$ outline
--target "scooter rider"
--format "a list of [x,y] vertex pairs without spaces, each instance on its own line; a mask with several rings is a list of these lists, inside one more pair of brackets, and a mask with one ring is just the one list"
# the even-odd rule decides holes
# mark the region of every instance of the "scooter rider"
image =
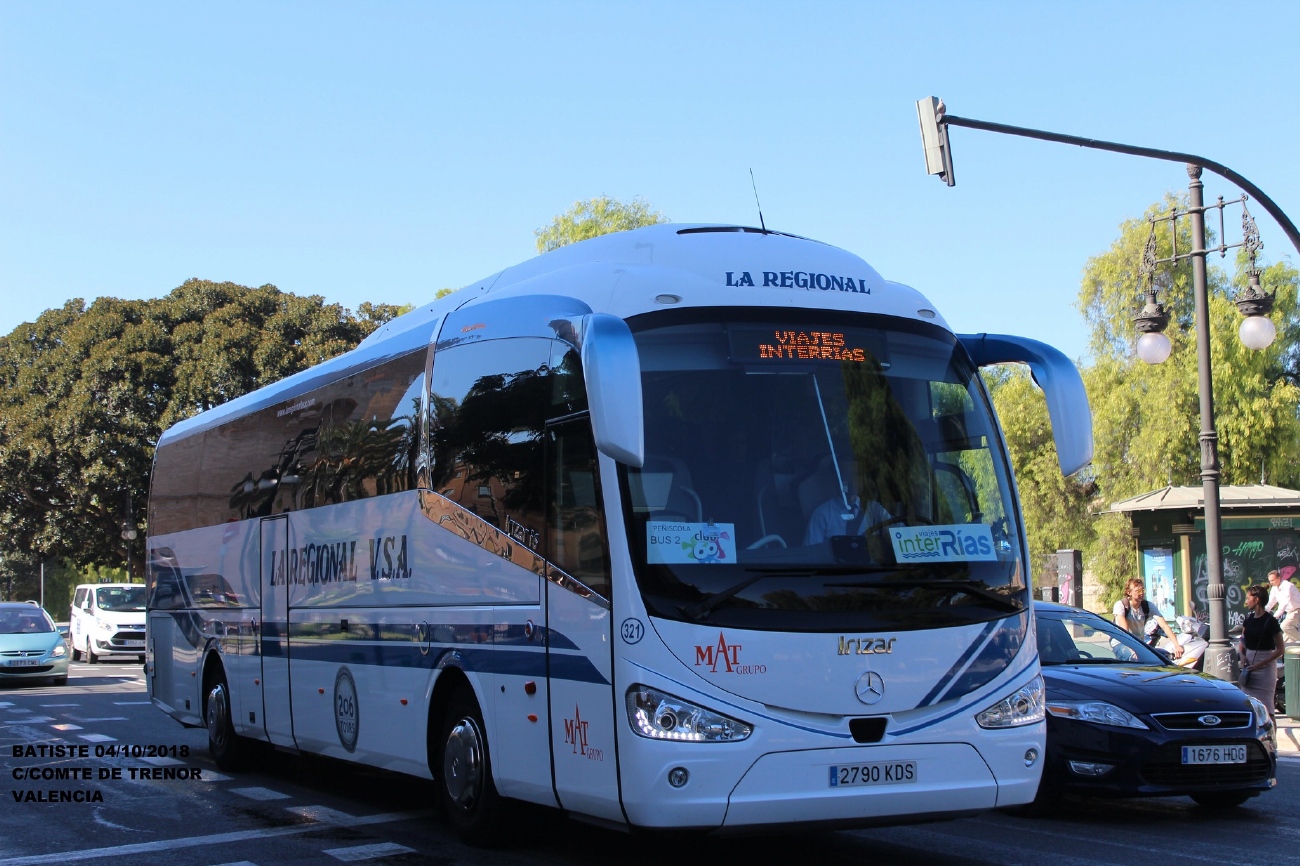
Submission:
[[1178,642],[1173,631],[1159,611],[1145,599],[1145,587],[1142,578],[1132,578],[1127,583],[1124,596],[1114,607],[1115,624],[1124,629],[1139,640],[1150,645],[1154,641],[1148,640],[1148,631],[1154,636],[1156,629],[1162,630],[1171,642],[1170,652],[1176,659],[1183,655],[1184,649]]

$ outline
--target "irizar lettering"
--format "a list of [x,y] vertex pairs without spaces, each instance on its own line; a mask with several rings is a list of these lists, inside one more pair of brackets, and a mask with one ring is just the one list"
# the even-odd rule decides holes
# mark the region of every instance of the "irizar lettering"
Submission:
[[[795,271],[762,271],[763,287],[801,288],[807,290],[835,291],[870,294],[872,290],[864,278],[813,272]],[[751,273],[747,271],[734,272],[729,270],[725,275],[725,285],[734,287],[755,286],[755,281]]]
[[848,638],[841,636],[839,640],[838,655],[845,655],[860,654],[864,655],[875,654],[887,654],[892,653],[896,638],[878,638],[874,637]]

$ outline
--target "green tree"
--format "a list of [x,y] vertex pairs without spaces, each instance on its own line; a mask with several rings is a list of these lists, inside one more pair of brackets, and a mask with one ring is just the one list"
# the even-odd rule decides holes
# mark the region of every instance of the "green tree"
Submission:
[[1091,468],[1069,477],[1062,476],[1044,395],[1035,384],[1026,367],[1019,365],[1005,365],[984,372],[1012,459],[1032,562],[1038,564],[1059,549],[1081,549],[1093,539],[1093,529],[1088,509],[1097,487]]
[[555,217],[549,225],[535,231],[538,253],[545,253],[563,246],[602,235],[667,222],[667,218],[661,213],[653,210],[649,204],[640,198],[624,203],[605,195],[585,201],[577,201],[565,212]]
[[300,297],[266,286],[254,288],[191,279],[161,299],[140,301],[101,298],[88,306],[77,298],[0,339],[0,555],[33,554],[79,566],[119,563],[129,554],[133,574],[142,574],[144,532],[128,545],[119,534],[129,493],[131,523],[144,526],[147,483],[154,445],[163,431],[176,422],[346,351],[397,313],[396,306],[364,304],[356,317],[337,304],[326,304],[320,296]]
[[[1185,201],[1169,195],[1139,219],[1126,221],[1111,249],[1087,261],[1078,302],[1088,324],[1094,364],[1083,372],[1092,408],[1095,452],[1092,470],[1100,493],[1093,512],[1112,502],[1168,485],[1200,484],[1199,397],[1191,263],[1158,266],[1155,286],[1170,317],[1171,356],[1164,364],[1148,366],[1136,358],[1133,315],[1145,300],[1139,292],[1141,256],[1151,230],[1148,217],[1166,215],[1173,206],[1185,208]],[[1238,259],[1233,276],[1211,265],[1208,280],[1213,382],[1222,484],[1270,483],[1294,487],[1300,480],[1300,432],[1296,362],[1300,341],[1297,295],[1300,276],[1290,265],[1276,264],[1264,269],[1262,283],[1278,292],[1273,317],[1280,335],[1273,345],[1260,353],[1246,349],[1236,336],[1241,317],[1230,299],[1247,281],[1244,259]],[[1137,567],[1125,517],[1103,514],[1093,525],[1092,541],[1084,546],[1087,563],[1114,598]],[[1162,222],[1156,232],[1157,258],[1171,257],[1174,246],[1169,222]],[[1189,225],[1179,220],[1177,250],[1192,249]]]

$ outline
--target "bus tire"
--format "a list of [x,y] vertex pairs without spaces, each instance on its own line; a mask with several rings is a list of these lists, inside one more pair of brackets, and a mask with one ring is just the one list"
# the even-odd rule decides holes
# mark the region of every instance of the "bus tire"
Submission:
[[208,749],[219,769],[226,770],[238,769],[248,749],[248,742],[234,731],[229,689],[224,673],[218,666],[215,676],[208,683],[204,706],[204,719],[208,734]]
[[437,769],[439,801],[447,821],[466,844],[478,847],[494,847],[502,844],[507,826],[504,820],[505,805],[492,780],[490,753],[481,711],[469,683],[462,683],[457,687],[450,700],[440,728]]

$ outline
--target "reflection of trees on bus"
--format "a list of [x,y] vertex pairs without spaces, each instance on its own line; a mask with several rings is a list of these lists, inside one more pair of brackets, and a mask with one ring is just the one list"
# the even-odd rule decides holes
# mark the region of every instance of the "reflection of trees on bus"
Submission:
[[893,515],[914,524],[918,516],[928,522],[933,519],[929,512],[919,510],[928,501],[929,475],[928,456],[911,420],[893,393],[889,381],[879,363],[868,354],[865,362],[842,362],[841,368],[848,405],[849,440],[856,459],[857,487],[864,503],[874,499]]
[[230,489],[229,507],[245,519],[273,514],[278,500],[283,508],[307,508],[411,489],[414,485],[414,462],[418,447],[419,398],[413,400],[410,414],[397,416],[383,422],[377,419],[333,422],[334,417],[346,418],[356,409],[354,400],[339,401],[330,407],[318,426],[302,430],[283,446],[274,464],[255,477],[251,471]]
[[302,458],[316,448],[317,428],[300,431],[294,439],[288,441],[282,449],[274,466],[264,471],[255,479],[251,471],[231,488],[229,507],[239,512],[240,520],[271,515],[280,484],[291,482]]
[[[440,490],[452,481],[454,469],[463,466],[466,473],[464,483],[491,486],[496,494],[495,480],[500,483],[500,501],[505,513],[540,514],[544,497],[543,430],[550,385],[548,370],[544,368],[479,377],[459,403],[448,397],[435,397],[433,407],[437,424],[431,435],[433,455],[433,487]],[[494,523],[502,529],[502,515],[494,515]]]
[[409,415],[397,416],[386,422],[375,420],[346,421],[340,424],[323,423],[318,433],[313,458],[297,469],[297,507],[307,508],[393,493],[414,487],[414,465],[418,444],[418,426],[415,422],[419,412],[418,399]]

